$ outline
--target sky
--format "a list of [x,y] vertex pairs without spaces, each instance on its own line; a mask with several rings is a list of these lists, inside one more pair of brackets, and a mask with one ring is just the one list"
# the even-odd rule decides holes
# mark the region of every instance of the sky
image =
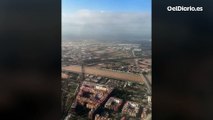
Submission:
[[62,0],[62,40],[82,40],[86,39],[97,40],[108,40],[106,39],[115,40],[150,40],[151,38],[151,0]]

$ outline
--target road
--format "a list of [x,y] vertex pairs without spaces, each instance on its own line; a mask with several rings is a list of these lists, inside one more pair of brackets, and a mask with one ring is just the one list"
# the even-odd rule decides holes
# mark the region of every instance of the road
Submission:
[[[130,73],[126,73],[114,71],[108,70],[99,69],[92,67],[88,67],[84,66],[84,70],[85,74],[93,74],[99,76],[111,78],[117,79],[130,81],[134,82],[138,82],[140,83],[144,81],[143,78],[142,78],[138,75]],[[76,73],[81,73],[81,66],[76,65],[72,65],[70,66],[62,67],[62,70],[69,71]]]
[[100,59],[102,60],[98,59],[92,59],[84,60],[84,63],[95,63],[108,62],[113,62],[125,60],[131,59],[142,58],[140,57],[124,57],[122,58],[108,59]]
[[140,76],[143,80],[144,78],[144,82],[148,89],[148,91],[151,95],[151,85],[147,79],[143,74],[140,74]]
[[[140,75],[141,79],[143,79],[144,82],[148,89],[148,91],[151,95],[151,83],[149,79],[148,81],[148,78],[146,76],[141,73]],[[137,66],[139,69],[138,60],[135,55],[134,52],[134,50],[132,50],[133,57],[135,57],[135,60],[134,58],[136,66]]]

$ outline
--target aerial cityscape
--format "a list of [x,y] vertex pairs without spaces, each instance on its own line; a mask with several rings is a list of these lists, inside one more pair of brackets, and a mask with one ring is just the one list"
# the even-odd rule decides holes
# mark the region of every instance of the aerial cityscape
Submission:
[[[86,0],[63,0],[62,3],[62,54],[61,93],[61,113],[61,120],[151,120],[152,112],[152,91],[151,87],[152,81],[151,33],[151,17],[150,9],[151,5],[147,7],[151,2],[147,0],[135,0],[139,3],[144,2],[146,6],[142,9],[139,8],[143,7],[130,0],[124,0],[124,5],[117,1],[113,5],[105,3],[113,0],[105,1],[94,0],[99,7],[95,7],[94,4]],[[115,7],[113,6],[119,3],[122,7]],[[76,5],[74,10],[72,5]],[[126,11],[127,6],[129,6],[128,10]],[[94,24],[94,28],[90,26]],[[133,13],[129,13],[130,10]],[[143,21],[142,23],[138,21]]]

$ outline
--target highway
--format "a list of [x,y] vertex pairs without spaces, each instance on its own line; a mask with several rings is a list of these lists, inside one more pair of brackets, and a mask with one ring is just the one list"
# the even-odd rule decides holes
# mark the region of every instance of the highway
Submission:
[[[142,78],[144,82],[148,89],[148,91],[151,95],[151,83],[149,79],[148,81],[148,78],[144,75],[142,74],[144,73],[140,73],[141,80]],[[133,57],[135,57],[135,60],[134,58],[135,62],[136,65],[139,69],[138,60],[135,55],[133,49],[132,51]]]
[[144,82],[148,89],[148,91],[151,95],[151,85],[149,81],[150,80],[146,80],[148,79],[142,74],[140,74],[140,76],[143,80],[144,78]]
[[[88,67],[84,66],[84,73],[87,74],[91,74],[104,77],[112,78],[116,79],[129,81],[141,83],[142,82],[144,82],[144,79],[140,77],[141,76],[135,74],[129,73],[120,72],[109,70],[98,69],[93,67]],[[62,70],[67,71],[73,72],[76,73],[81,73],[81,66],[79,65],[72,65],[70,66],[62,67]]]

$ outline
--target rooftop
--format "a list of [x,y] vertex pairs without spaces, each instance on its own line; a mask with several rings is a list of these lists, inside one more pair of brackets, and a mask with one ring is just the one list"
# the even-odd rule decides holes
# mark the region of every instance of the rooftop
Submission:
[[105,108],[106,108],[116,111],[118,111],[119,108],[122,104],[123,100],[119,99],[120,98],[110,97],[107,102],[106,101]]
[[122,108],[122,113],[125,114],[130,115],[128,116],[136,117],[138,114],[140,109],[140,105],[137,103],[131,101],[127,101],[124,105],[123,110]]
[[114,89],[105,85],[98,84],[87,82],[83,82],[77,95],[76,99],[79,104],[83,106],[86,105],[87,108],[90,109],[95,109],[100,106],[100,105],[108,96],[112,91]]

